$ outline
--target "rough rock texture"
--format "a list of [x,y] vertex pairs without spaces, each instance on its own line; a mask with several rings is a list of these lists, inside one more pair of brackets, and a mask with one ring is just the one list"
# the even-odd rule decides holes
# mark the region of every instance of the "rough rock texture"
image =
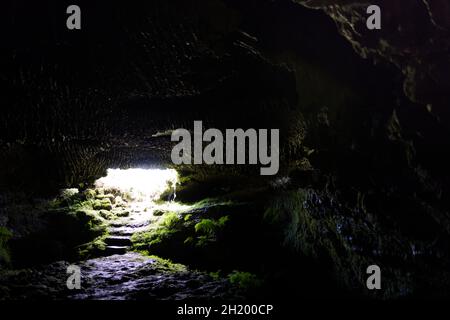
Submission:
[[[16,18],[3,20],[17,33],[7,34],[1,61],[2,105],[6,107],[0,121],[1,177],[2,185],[19,189],[43,190],[71,185],[100,176],[108,166],[125,166],[157,163],[167,159],[170,149],[166,137],[154,137],[159,132],[179,127],[191,127],[194,119],[220,118],[222,122],[237,121],[232,112],[246,110],[234,125],[250,125],[254,110],[267,110],[274,102],[281,107],[288,105],[296,98],[291,75],[285,68],[271,64],[249,45],[254,39],[243,34],[234,26],[233,13],[219,1],[207,2],[200,0],[187,5],[181,1],[155,1],[138,4],[125,15],[117,15],[121,5],[104,2],[108,10],[97,4],[85,4],[87,32],[71,33],[64,28],[64,16],[58,17],[45,5],[31,5],[23,1],[7,6],[6,15]],[[53,19],[63,22],[62,27],[49,34]],[[65,13],[64,4],[57,4],[55,9]],[[42,20],[35,27],[33,16],[40,16]]]
[[[191,128],[193,119],[201,119],[211,126],[222,128],[281,128],[282,136],[280,177],[287,177],[269,207],[286,239],[285,244],[297,250],[297,254],[314,256],[334,267],[334,275],[350,288],[364,289],[364,266],[375,262],[386,268],[389,289],[380,294],[383,298],[426,295],[448,296],[449,279],[450,189],[449,99],[450,87],[449,31],[450,7],[445,0],[356,1],[226,0],[153,0],[140,4],[126,14],[117,5],[87,5],[86,31],[74,34],[52,26],[65,21],[53,15],[52,10],[65,12],[64,4],[31,4],[27,1],[10,1],[4,8],[9,18],[1,19],[14,33],[8,34],[1,45],[0,104],[4,108],[0,122],[0,191],[24,190],[35,194],[54,193],[54,189],[88,183],[102,175],[108,166],[157,165],[167,162],[170,149],[166,130],[182,127]],[[382,31],[370,31],[365,27],[366,7],[374,2],[382,7]],[[34,17],[48,17],[35,23]]]
[[[298,218],[298,211],[289,218],[287,233],[291,243],[301,244],[302,250],[319,252],[319,256],[324,253],[340,271],[341,278],[358,288],[365,276],[358,273],[366,263],[375,261],[387,269],[388,282],[387,295],[394,296],[423,295],[445,295],[450,276],[443,271],[448,268],[448,251],[450,219],[448,201],[449,190],[448,151],[450,84],[450,8],[447,1],[412,1],[307,1],[296,0],[295,2],[314,9],[320,9],[334,20],[340,33],[361,57],[380,63],[387,60],[402,72],[404,93],[416,106],[404,102],[391,104],[392,110],[391,116],[382,121],[386,131],[373,140],[366,140],[346,157],[343,144],[339,144],[338,151],[332,158],[347,162],[328,171],[320,156],[316,156],[313,167],[331,173],[331,178],[318,193],[320,186],[303,198],[300,212],[307,212],[305,216]],[[366,8],[372,4],[378,4],[382,11],[382,30],[371,31],[366,28]],[[302,232],[295,232],[292,227],[299,224],[303,226]],[[325,239],[315,240],[318,234],[328,234]],[[373,150],[360,153],[367,146]],[[313,138],[316,147],[318,135]],[[417,110],[426,108],[429,113]],[[355,178],[360,172],[362,179]],[[380,108],[378,116],[384,112]]]
[[69,299],[119,300],[187,300],[228,300],[237,299],[232,287],[226,279],[213,280],[208,274],[197,272],[190,272],[183,266],[169,266],[158,260],[147,258],[135,253],[128,253],[120,256],[114,256],[86,261],[81,267],[84,272],[84,287],[82,293],[70,295]]
[[67,279],[66,270],[70,263],[64,262],[58,262],[38,268],[4,272],[0,274],[0,290],[2,294],[0,300],[65,300],[70,299],[109,300],[187,300],[234,300],[239,298],[238,289],[233,287],[226,279],[214,279],[206,273],[196,272],[191,272],[183,266],[171,264],[159,259],[145,257],[136,253],[126,253],[128,254],[89,260],[80,265],[82,290],[68,290],[66,285]]
[[[405,92],[410,99],[416,102],[436,107],[440,109],[448,107],[450,84],[450,4],[444,0],[432,0],[368,1],[362,0],[349,1],[295,0],[295,1],[311,8],[324,10],[337,23],[340,32],[347,40],[351,42],[356,51],[363,57],[372,57],[385,59],[395,64],[403,73],[405,77]],[[367,14],[366,9],[373,4],[379,5],[382,11],[382,30],[370,31],[366,26]]]

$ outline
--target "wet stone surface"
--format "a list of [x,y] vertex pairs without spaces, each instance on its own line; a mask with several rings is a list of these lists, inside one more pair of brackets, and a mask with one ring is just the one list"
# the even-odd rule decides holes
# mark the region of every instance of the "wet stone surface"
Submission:
[[185,266],[168,264],[163,260],[146,257],[137,253],[127,253],[123,255],[117,255],[89,260],[80,265],[82,272],[82,289],[74,294],[68,296],[72,299],[119,300],[138,299],[179,300],[186,299],[230,299],[235,298],[235,292],[226,279],[215,280],[205,273],[190,271]]
[[138,253],[130,252],[123,255],[116,255],[88,260],[77,264],[81,270],[81,290],[68,290],[66,284],[68,276],[66,272],[69,262],[58,262],[38,268],[0,274],[0,291],[2,299],[23,300],[21,299],[96,300],[198,300],[234,300],[239,299],[236,289],[225,279],[215,279],[205,273],[189,270],[183,265],[173,264],[161,259],[144,256]]

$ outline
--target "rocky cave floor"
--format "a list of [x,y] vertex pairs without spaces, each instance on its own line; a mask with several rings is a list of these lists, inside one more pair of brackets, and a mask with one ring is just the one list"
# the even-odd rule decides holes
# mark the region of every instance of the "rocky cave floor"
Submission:
[[184,265],[176,265],[176,268],[162,259],[148,257],[135,252],[129,252],[125,254],[103,257],[77,262],[82,271],[82,289],[72,291],[66,288],[67,277],[66,272],[69,262],[61,261],[40,267],[13,271],[2,275],[2,285],[8,284],[8,299],[71,299],[78,300],[82,299],[101,300],[137,300],[148,299],[169,300],[200,299],[204,300],[219,299],[237,299],[235,289],[227,279],[215,279],[205,272],[191,271]]
[[[162,202],[125,200],[120,196],[107,193],[102,189],[89,189],[80,194],[76,188],[63,191],[60,197],[49,204],[51,209],[63,215],[74,215],[79,219],[86,219],[88,225],[94,231],[91,235],[98,235],[93,241],[76,247],[76,261],[61,260],[56,262],[23,268],[9,269],[0,272],[0,289],[2,299],[20,300],[25,299],[35,299],[78,300],[82,299],[101,300],[139,300],[143,299],[172,300],[232,300],[241,299],[244,292],[241,287],[243,283],[221,275],[213,272],[202,271],[152,255],[141,249],[149,247],[142,238],[151,237],[156,245],[171,232],[170,228],[175,227],[176,220],[188,221],[196,213],[204,211],[205,207],[195,208],[195,206],[181,205],[174,202]],[[67,270],[70,265],[77,265],[81,271],[81,289],[68,290],[67,284],[69,275]],[[212,231],[207,231],[209,238],[199,238],[208,241],[214,241]],[[209,207],[216,205],[208,202]]]

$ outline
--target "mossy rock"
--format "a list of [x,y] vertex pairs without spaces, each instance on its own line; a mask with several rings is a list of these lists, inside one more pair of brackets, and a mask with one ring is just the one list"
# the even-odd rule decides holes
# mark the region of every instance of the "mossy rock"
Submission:
[[153,213],[154,216],[162,216],[168,212],[164,210],[162,210],[156,209],[158,210],[154,210]]
[[87,201],[88,200],[94,200],[96,196],[96,191],[92,189],[88,189],[83,192],[85,193],[83,193]]
[[112,208],[112,204],[110,199],[108,198],[104,198],[106,199],[98,200],[100,199],[95,200],[93,204],[93,208],[96,210],[111,210]]
[[58,196],[49,203],[50,207],[56,208],[67,207],[76,206],[81,204],[86,198],[84,194],[85,193],[80,193],[77,188],[73,188],[69,189],[64,189],[60,191],[60,195]]
[[115,209],[117,210],[113,210],[113,213],[118,217],[128,217],[130,215],[130,211],[128,210],[119,210]]
[[103,236],[97,238],[91,242],[82,245],[78,247],[78,254],[81,259],[88,259],[104,255],[107,245],[105,242],[107,235],[103,235]]
[[7,229],[4,227],[0,227],[0,266],[5,265],[9,265],[11,260],[10,258],[9,249],[7,245],[7,243],[10,239],[12,237],[12,233]]
[[186,230],[182,229],[183,224],[183,220],[175,213],[172,212],[165,215],[158,223],[157,229],[136,233],[132,236],[131,240],[135,249],[140,250],[148,250],[151,252],[164,252],[166,247],[171,247],[172,241],[176,238],[181,242],[187,237],[181,232]]
[[263,281],[260,279],[254,274],[247,272],[243,272],[234,270],[231,274],[227,275],[230,282],[230,283],[240,288],[241,289],[248,291],[249,290],[255,290],[259,289],[262,285]]
[[83,221],[93,220],[97,220],[98,218],[98,213],[96,210],[86,209],[80,209],[75,212],[76,217],[80,220]]
[[105,227],[105,219],[101,217],[101,216],[98,211],[94,210],[85,209],[81,209],[76,212],[76,216],[79,221],[84,224],[88,226],[91,231],[95,231],[104,229]]
[[110,194],[102,194],[96,195],[96,197],[95,198],[99,200],[108,199],[112,202],[111,203],[114,201],[115,197],[114,195],[109,193]]
[[71,198],[79,193],[79,190],[76,188],[68,188],[70,189],[65,189],[61,190],[60,197],[63,199]]
[[46,264],[54,261],[67,260],[71,261],[78,259],[77,247],[82,244],[91,241],[97,237],[103,235],[106,231],[107,225],[105,220],[101,217],[97,211],[87,208],[80,208],[74,211],[70,207],[58,210],[51,210],[43,214],[42,218],[45,222],[45,228],[40,229],[20,237],[14,239],[10,244],[14,267],[24,267],[37,264]]
[[153,259],[154,261],[157,265],[159,270],[164,271],[162,272],[177,273],[182,272],[184,273],[188,271],[187,267],[184,265],[177,263],[174,262],[168,259],[164,259],[160,257],[153,255],[149,255],[149,258]]
[[103,219],[108,220],[112,220],[117,217],[115,215],[113,212],[106,210],[101,210],[100,209],[99,214]]

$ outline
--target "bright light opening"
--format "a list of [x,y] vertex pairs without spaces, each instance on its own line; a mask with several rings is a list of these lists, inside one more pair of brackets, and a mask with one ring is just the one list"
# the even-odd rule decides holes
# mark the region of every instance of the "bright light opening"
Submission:
[[99,179],[94,183],[97,188],[103,188],[106,190],[116,190],[123,194],[128,194],[134,201],[145,200],[157,200],[167,188],[172,188],[173,192],[172,201],[175,197],[176,185],[178,178],[176,170],[172,169],[107,169],[107,176]]

